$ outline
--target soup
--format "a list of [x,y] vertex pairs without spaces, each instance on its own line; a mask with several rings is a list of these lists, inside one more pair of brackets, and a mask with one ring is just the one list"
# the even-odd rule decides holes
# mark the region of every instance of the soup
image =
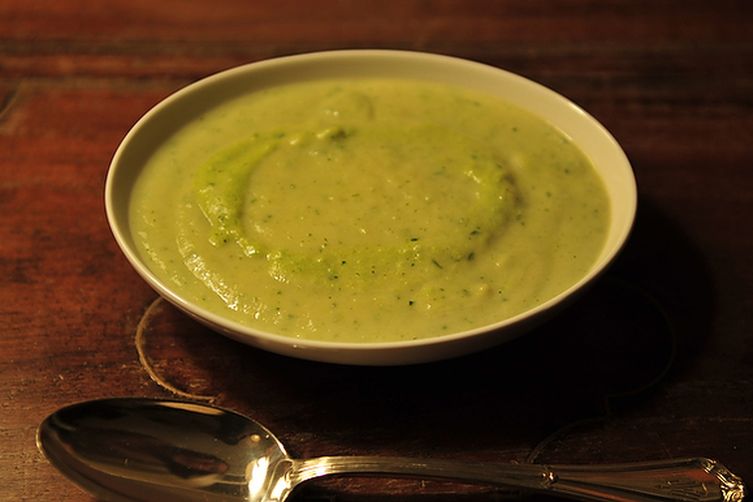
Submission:
[[397,341],[439,336],[485,326],[521,313],[561,293],[586,274],[601,251],[609,225],[609,204],[605,190],[589,161],[567,137],[540,118],[496,98],[444,85],[406,80],[360,79],[314,81],[269,88],[231,99],[193,119],[155,150],[137,181],[130,204],[130,224],[138,249],[154,274],[191,302],[253,329],[305,339],[351,342]]

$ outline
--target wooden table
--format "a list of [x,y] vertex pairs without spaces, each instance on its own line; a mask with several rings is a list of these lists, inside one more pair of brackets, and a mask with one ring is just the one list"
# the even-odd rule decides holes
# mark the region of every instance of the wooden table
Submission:
[[[431,1],[292,1],[0,0],[0,411],[0,500],[91,500],[47,463],[35,446],[35,428],[54,409],[76,401],[107,396],[192,394],[255,416],[276,431],[294,454],[403,454],[485,461],[604,462],[691,456],[713,456],[753,484],[753,10],[751,2],[679,0]],[[130,126],[150,107],[184,85],[227,67],[271,57],[320,49],[365,47],[414,49],[466,57],[514,71],[555,89],[586,108],[618,138],[632,161],[639,182],[640,206],[635,232],[619,261],[587,295],[554,321],[515,342],[470,357],[415,367],[381,368],[342,367],[288,359],[237,344],[196,325],[161,302],[128,265],[113,241],[103,214],[103,181],[112,153]],[[298,494],[300,500],[356,501],[391,500],[497,500],[510,496],[497,490],[446,483],[352,478],[313,483]],[[144,329],[141,362],[134,340],[140,321]]]

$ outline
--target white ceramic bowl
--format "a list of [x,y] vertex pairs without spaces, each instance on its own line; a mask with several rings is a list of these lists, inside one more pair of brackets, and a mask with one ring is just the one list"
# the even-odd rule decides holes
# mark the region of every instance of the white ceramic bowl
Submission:
[[[239,341],[270,351],[294,357],[326,362],[365,365],[394,365],[433,361],[473,352],[504,342],[530,329],[590,283],[608,266],[625,243],[633,223],[636,209],[636,184],[630,164],[623,151],[607,130],[583,110],[562,96],[534,82],[500,69],[462,59],[424,53],[377,50],[346,50],[298,55],[268,60],[234,68],[203,79],[173,94],[144,115],[126,136],[115,153],[108,173],[105,192],[107,217],[116,241],[135,270],[162,296],[183,311],[213,329]],[[150,153],[175,130],[202,111],[239,94],[296,81],[337,77],[385,77],[419,79],[462,86],[500,97],[540,116],[566,133],[591,160],[606,187],[611,204],[611,225],[601,254],[585,276],[566,291],[526,312],[491,325],[455,334],[413,341],[374,343],[340,343],[302,340],[258,331],[231,321],[190,302],[155,276],[138,254],[129,228],[128,207],[134,183]]]

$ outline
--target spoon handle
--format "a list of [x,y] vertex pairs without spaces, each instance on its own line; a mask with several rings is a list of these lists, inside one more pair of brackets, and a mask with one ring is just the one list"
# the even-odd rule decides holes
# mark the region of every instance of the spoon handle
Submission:
[[462,463],[440,460],[381,457],[355,456],[351,457],[325,457],[294,461],[292,485],[321,476],[364,474],[374,475],[387,474],[416,478],[432,478],[495,485],[560,495],[576,499],[617,502],[635,501],[650,502],[674,501],[681,502],[708,502],[713,501],[738,502],[743,499],[745,488],[742,480],[716,461],[704,458],[695,458],[606,465],[557,465],[527,464]]

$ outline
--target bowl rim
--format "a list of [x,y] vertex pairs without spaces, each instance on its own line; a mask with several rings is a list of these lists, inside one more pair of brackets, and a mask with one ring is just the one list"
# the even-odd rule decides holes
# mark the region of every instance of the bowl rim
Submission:
[[[539,83],[507,70],[468,59],[427,52],[386,49],[342,49],[303,53],[266,59],[237,66],[204,77],[177,90],[153,106],[132,125],[117,147],[107,170],[104,193],[106,219],[118,246],[132,267],[159,295],[192,317],[237,340],[273,352],[311,360],[351,364],[371,364],[384,365],[417,362],[425,362],[463,354],[505,341],[515,336],[502,336],[501,332],[553,310],[590,284],[606,270],[624,247],[633,227],[637,210],[637,185],[632,167],[623,149],[609,131],[589,113],[559,93]],[[374,342],[339,342],[297,338],[252,328],[229,319],[185,299],[156,276],[124,236],[131,231],[127,228],[121,228],[121,221],[128,222],[129,215],[119,215],[114,201],[116,193],[116,173],[125,168],[122,159],[144,125],[186,96],[236,76],[281,66],[324,61],[329,62],[351,58],[386,58],[403,61],[422,61],[495,73],[498,78],[510,79],[539,93],[545,94],[572,113],[582,115],[614,154],[616,163],[621,164],[628,181],[624,187],[627,222],[621,228],[608,252],[595,262],[589,271],[576,282],[555,296],[525,311],[497,322],[454,333],[413,340]],[[418,349],[454,344],[450,355],[421,355]],[[494,339],[477,342],[478,348],[459,349],[457,344],[485,335]],[[385,72],[385,77],[403,78]],[[410,352],[401,358],[398,354],[404,351]],[[610,194],[609,200],[612,205],[615,200]],[[427,81],[440,81],[430,77]]]

